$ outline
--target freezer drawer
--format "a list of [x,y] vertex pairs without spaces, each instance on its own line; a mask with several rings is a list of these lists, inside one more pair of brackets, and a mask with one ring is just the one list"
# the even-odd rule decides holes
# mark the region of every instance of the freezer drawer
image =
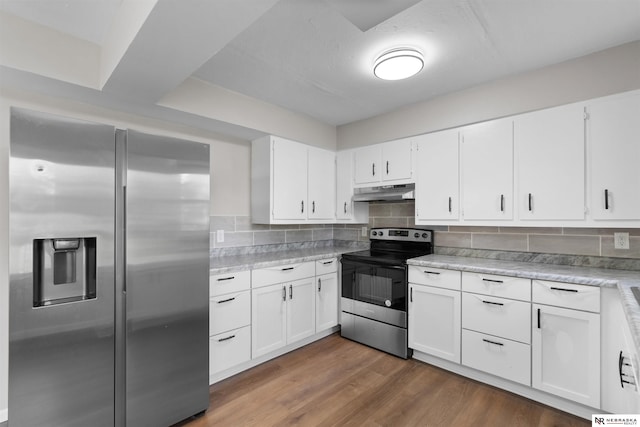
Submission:
[[531,328],[531,303],[468,293],[462,292],[462,327],[468,329],[530,344]]
[[216,335],[210,338],[209,351],[209,370],[211,375],[221,372],[232,367],[250,360],[251,358],[251,326],[241,328]]
[[530,345],[462,329],[462,364],[503,378],[529,386],[531,385],[531,360]]
[[249,325],[251,317],[251,292],[247,291],[210,298],[210,304],[209,327],[210,335],[215,335],[227,331]]

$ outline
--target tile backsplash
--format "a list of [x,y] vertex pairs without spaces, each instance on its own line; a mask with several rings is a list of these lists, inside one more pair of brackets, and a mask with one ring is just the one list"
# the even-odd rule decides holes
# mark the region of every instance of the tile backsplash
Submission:
[[[640,228],[615,229],[611,228],[529,227],[421,226],[435,231],[434,239],[436,247],[440,247],[524,252],[640,259]],[[211,248],[222,248],[308,242],[330,240],[367,242],[368,238],[362,236],[362,227],[369,229],[373,227],[415,227],[414,216],[414,202],[370,202],[370,211],[369,224],[264,225],[260,224],[252,224],[249,216],[211,216]],[[630,249],[626,250],[614,249],[613,232],[629,232],[630,238]],[[224,230],[224,242],[216,242],[216,230]]]

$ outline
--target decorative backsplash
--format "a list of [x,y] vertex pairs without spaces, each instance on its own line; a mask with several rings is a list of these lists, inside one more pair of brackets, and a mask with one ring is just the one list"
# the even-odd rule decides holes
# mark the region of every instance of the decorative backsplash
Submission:
[[[619,229],[607,228],[531,227],[499,227],[491,226],[481,227],[459,226],[420,226],[416,228],[426,228],[435,230],[434,240],[436,248],[450,248],[473,249],[586,256],[591,257],[606,257],[640,259],[640,228]],[[414,202],[371,202],[369,224],[266,225],[252,224],[249,216],[211,216],[211,249],[324,241],[332,240],[368,242],[368,237],[362,236],[362,227],[366,226],[368,230],[373,227],[415,227],[414,218]],[[630,236],[630,249],[625,250],[614,249],[613,232],[628,232]],[[216,230],[224,230],[224,242],[216,242]]]

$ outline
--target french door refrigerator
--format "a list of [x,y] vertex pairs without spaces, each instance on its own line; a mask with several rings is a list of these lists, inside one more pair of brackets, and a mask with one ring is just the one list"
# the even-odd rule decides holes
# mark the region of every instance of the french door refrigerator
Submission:
[[164,137],[12,107],[10,126],[10,287],[9,380],[9,427],[61,426],[167,426],[208,409],[208,282],[209,260],[209,145]]

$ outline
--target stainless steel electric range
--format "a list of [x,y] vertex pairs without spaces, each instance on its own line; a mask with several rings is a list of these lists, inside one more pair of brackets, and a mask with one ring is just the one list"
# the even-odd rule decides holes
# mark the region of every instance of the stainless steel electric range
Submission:
[[408,347],[407,318],[408,304],[407,298],[408,290],[406,259],[433,253],[433,232],[429,230],[406,228],[372,228],[370,233],[371,246],[369,250],[342,254],[341,336],[404,358],[412,356]]

